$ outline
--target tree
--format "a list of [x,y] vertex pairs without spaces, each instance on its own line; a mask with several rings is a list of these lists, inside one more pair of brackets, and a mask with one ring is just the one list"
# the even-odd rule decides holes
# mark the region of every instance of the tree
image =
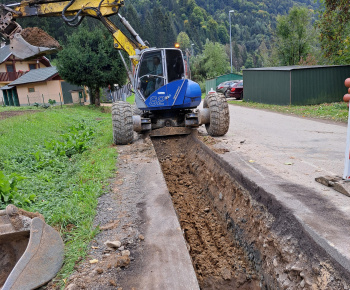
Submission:
[[310,51],[312,39],[314,36],[314,30],[311,24],[311,18],[310,11],[305,7],[301,7],[295,6],[290,9],[288,15],[280,16],[277,17],[277,25],[276,29],[277,39],[277,47],[280,61],[281,65],[295,65],[299,63],[302,58],[305,58]]
[[349,1],[345,0],[325,0],[321,2],[323,5],[322,13],[318,25],[320,29],[320,36],[321,46],[324,57],[330,60],[330,63],[335,64],[348,64],[350,60],[350,8]]
[[225,47],[219,43],[215,43],[208,40],[207,41],[204,47],[203,54],[203,66],[206,72],[206,77],[209,78],[218,77],[216,76],[222,75],[228,72],[230,68],[230,66],[227,55],[225,51]]
[[277,16],[277,25],[276,29],[277,39],[277,47],[279,55],[281,65],[295,65],[299,63],[301,59],[306,57],[310,50],[310,46],[311,42],[312,34],[308,33],[308,32],[313,30],[311,23],[311,18],[309,10],[307,8],[294,6],[294,7],[290,9],[289,14],[284,16]]
[[186,32],[180,32],[178,36],[177,37],[177,41],[180,45],[180,48],[183,50],[192,48],[191,47],[191,42],[189,37]]
[[58,70],[61,77],[72,84],[89,87],[90,91],[90,98],[91,104],[100,105],[100,87],[106,87],[115,84],[124,85],[126,78],[126,73],[118,53],[113,47],[113,40],[111,36],[97,27],[92,31],[88,31],[85,26],[80,26],[78,30],[69,37],[63,50],[58,53]]
[[244,66],[245,66],[246,69],[253,68],[254,64],[254,61],[252,56],[250,55],[248,55],[248,57],[246,61]]

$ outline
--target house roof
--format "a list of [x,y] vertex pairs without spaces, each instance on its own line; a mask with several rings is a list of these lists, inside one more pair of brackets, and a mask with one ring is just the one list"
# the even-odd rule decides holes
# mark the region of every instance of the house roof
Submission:
[[348,65],[331,65],[333,66],[323,65],[305,66],[300,66],[296,65],[298,66],[289,66],[271,67],[265,67],[257,68],[245,69],[242,71],[289,71],[294,70],[311,69],[320,68],[339,67],[348,67]]
[[13,88],[7,85],[6,85],[2,87],[1,86],[0,90],[7,90]]
[[48,68],[35,69],[31,70],[27,73],[9,84],[7,85],[12,86],[13,86],[30,83],[40,82],[45,81],[51,78],[57,74],[58,74],[57,68],[55,67],[46,67]]
[[0,48],[0,63],[2,63],[7,60],[10,55],[11,57],[11,53],[12,54],[10,50],[9,45],[6,45]]

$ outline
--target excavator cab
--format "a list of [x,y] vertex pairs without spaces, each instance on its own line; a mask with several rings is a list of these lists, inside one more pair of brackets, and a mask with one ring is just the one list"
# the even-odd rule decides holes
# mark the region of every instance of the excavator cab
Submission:
[[135,76],[136,100],[137,107],[142,110],[153,111],[157,110],[180,109],[188,109],[197,107],[201,101],[201,91],[198,84],[186,78],[185,73],[185,66],[182,51],[177,49],[162,48],[164,49],[147,49],[142,52]]

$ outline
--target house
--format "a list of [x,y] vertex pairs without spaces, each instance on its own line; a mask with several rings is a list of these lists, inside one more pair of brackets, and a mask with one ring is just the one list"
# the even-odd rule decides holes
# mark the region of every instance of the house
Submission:
[[[50,99],[57,102],[55,103],[68,104],[73,103],[73,97],[80,92],[81,97],[83,97],[83,88],[78,86],[72,85],[64,81],[59,75],[56,67],[45,67],[47,68],[34,69],[21,76],[17,79],[5,86],[1,88],[5,105],[14,106],[21,106],[32,105],[36,103],[41,104],[48,104]],[[78,103],[80,98],[75,98]]]
[[27,72],[33,69],[43,68],[47,67],[51,67],[50,61],[45,57],[40,57],[35,59],[29,60],[22,60],[17,58],[11,53],[9,45],[3,45],[0,49],[0,87],[2,87],[17,79],[19,77],[23,75]]

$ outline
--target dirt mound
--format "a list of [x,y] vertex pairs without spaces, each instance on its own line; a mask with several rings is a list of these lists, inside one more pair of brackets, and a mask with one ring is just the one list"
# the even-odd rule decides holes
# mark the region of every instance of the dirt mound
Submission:
[[32,45],[37,46],[52,48],[59,48],[61,47],[57,40],[56,40],[41,29],[37,27],[31,27],[24,29],[21,34],[24,40],[25,40]]

